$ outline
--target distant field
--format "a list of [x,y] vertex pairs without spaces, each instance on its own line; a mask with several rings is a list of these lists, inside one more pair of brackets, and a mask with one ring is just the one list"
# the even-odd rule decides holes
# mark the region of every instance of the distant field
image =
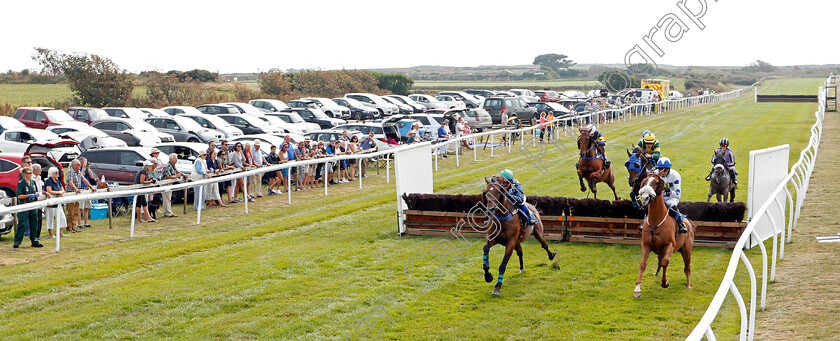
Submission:
[[[819,88],[825,80],[825,78],[798,78],[794,79],[773,79],[765,81],[765,85],[759,88],[758,93],[762,95],[813,95],[817,94]],[[768,85],[773,85],[775,84],[783,84],[786,86],[765,86]]]
[[468,87],[499,89],[522,88],[538,89],[562,87],[585,86],[597,86],[601,83],[595,80],[587,80],[572,79],[568,80],[531,81],[433,81],[415,80],[413,88],[430,88],[434,89],[441,88],[459,87],[470,88]]
[[0,104],[7,103],[12,107],[25,106],[32,106],[66,100],[72,97],[72,93],[66,84],[0,84]]

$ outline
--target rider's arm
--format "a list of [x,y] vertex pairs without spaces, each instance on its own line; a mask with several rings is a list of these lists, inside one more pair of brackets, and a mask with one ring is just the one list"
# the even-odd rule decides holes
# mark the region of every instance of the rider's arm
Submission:
[[725,155],[725,160],[727,164],[728,167],[733,167],[735,164],[734,156],[734,152],[731,151],[731,149],[727,149],[727,153]]
[[661,154],[660,151],[660,147],[659,142],[656,142],[653,149],[654,152],[652,153],[651,157],[653,160],[657,160],[659,159]]

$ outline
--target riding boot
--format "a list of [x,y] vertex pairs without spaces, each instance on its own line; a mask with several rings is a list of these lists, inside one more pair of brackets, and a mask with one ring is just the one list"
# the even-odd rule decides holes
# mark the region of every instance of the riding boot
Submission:
[[678,228],[678,234],[683,233],[688,233],[683,220],[680,213],[676,209],[672,207],[673,208],[669,208],[669,212],[675,220],[677,224]]
[[729,169],[730,176],[732,177],[733,183],[737,185],[738,183],[737,179],[737,175],[734,171],[733,169]]
[[713,174],[714,170],[714,168],[712,168],[712,169],[709,173],[705,179],[706,181],[710,181],[711,179],[711,175]]
[[522,205],[519,208],[520,213],[525,217],[525,221],[527,222],[527,225],[535,225],[537,222],[533,215],[533,214],[526,206]]
[[604,167],[605,169],[609,169],[611,164],[611,161],[609,159],[605,158],[604,159]]

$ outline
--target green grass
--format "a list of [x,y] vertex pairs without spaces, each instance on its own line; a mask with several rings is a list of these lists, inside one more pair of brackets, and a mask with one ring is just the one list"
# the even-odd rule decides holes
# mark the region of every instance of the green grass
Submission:
[[[816,95],[818,92],[818,88],[823,85],[825,78],[797,78],[793,79],[769,79],[765,81],[765,85],[759,88],[758,93],[761,95]],[[784,84],[784,86],[779,86],[779,84]]]
[[[501,298],[491,298],[492,284],[484,283],[481,273],[481,239],[470,239],[472,247],[459,250],[457,259],[442,259],[448,267],[440,267],[432,253],[442,237],[397,237],[394,184],[385,184],[384,175],[366,177],[364,191],[354,183],[333,187],[325,198],[322,190],[294,192],[292,206],[285,204],[286,195],[264,198],[250,206],[251,213],[244,216],[242,203],[227,209],[212,209],[202,213],[202,225],[196,227],[194,214],[137,227],[137,237],[129,241],[126,218],[117,219],[113,231],[101,226],[61,240],[64,249],[59,255],[48,251],[54,240],[46,240],[47,249],[11,248],[8,236],[0,242],[0,278],[0,312],[7,317],[4,337],[15,339],[46,337],[73,338],[213,338],[342,339],[373,321],[372,336],[381,331],[381,339],[413,340],[470,339],[604,339],[640,340],[684,338],[697,323],[717,290],[732,250],[716,248],[695,248],[692,261],[694,289],[686,289],[681,257],[675,256],[670,273],[671,288],[659,288],[649,262],[641,299],[631,298],[640,257],[638,246],[549,242],[558,259],[551,263],[533,239],[524,244],[526,273],[517,273],[514,258],[508,268]],[[618,167],[625,160],[623,149],[638,140],[643,129],[653,129],[662,143],[663,155],[671,157],[684,179],[684,201],[703,201],[709,185],[703,179],[710,167],[709,159],[721,136],[730,137],[742,174],[747,174],[747,151],[789,142],[793,161],[807,142],[814,104],[754,103],[748,94],[736,100],[601,127],[608,141],[607,153]],[[497,149],[494,160],[483,150],[474,164],[468,151],[456,169],[454,157],[443,161],[435,175],[435,192],[475,194],[482,190],[483,176],[496,172],[497,167],[512,169],[530,194],[581,197],[573,171],[577,152],[551,150],[544,159],[549,171],[542,175],[520,153]],[[717,337],[731,339],[738,332],[739,318],[735,302],[729,298],[715,324]],[[390,325],[376,311],[377,303],[392,296],[405,312],[385,307]],[[406,278],[406,262],[418,255],[410,271],[415,280],[429,282],[425,289],[416,287]],[[765,84],[771,91],[790,91],[795,86],[782,81]],[[491,266],[495,275],[503,251],[498,246],[491,251]],[[626,173],[621,169],[617,181],[620,196],[627,196]],[[749,286],[743,272],[736,281],[743,294]],[[759,253],[749,252],[752,264],[761,264]],[[737,194],[745,200],[743,187]]]
[[415,80],[413,88],[428,88],[451,87],[478,88],[480,89],[489,88],[495,89],[500,88],[526,88],[541,89],[547,87],[590,86],[596,86],[600,83],[595,80],[566,79],[568,80],[527,81],[437,81]]
[[72,98],[72,93],[66,84],[0,84],[0,104],[7,103],[12,107],[27,106],[32,106],[66,100]]

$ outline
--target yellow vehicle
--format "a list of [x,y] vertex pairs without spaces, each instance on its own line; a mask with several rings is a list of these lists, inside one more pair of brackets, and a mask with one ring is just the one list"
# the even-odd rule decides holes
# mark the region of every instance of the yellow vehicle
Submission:
[[670,80],[650,79],[641,79],[641,89],[651,89],[657,91],[661,99],[665,100],[669,98],[670,84]]

